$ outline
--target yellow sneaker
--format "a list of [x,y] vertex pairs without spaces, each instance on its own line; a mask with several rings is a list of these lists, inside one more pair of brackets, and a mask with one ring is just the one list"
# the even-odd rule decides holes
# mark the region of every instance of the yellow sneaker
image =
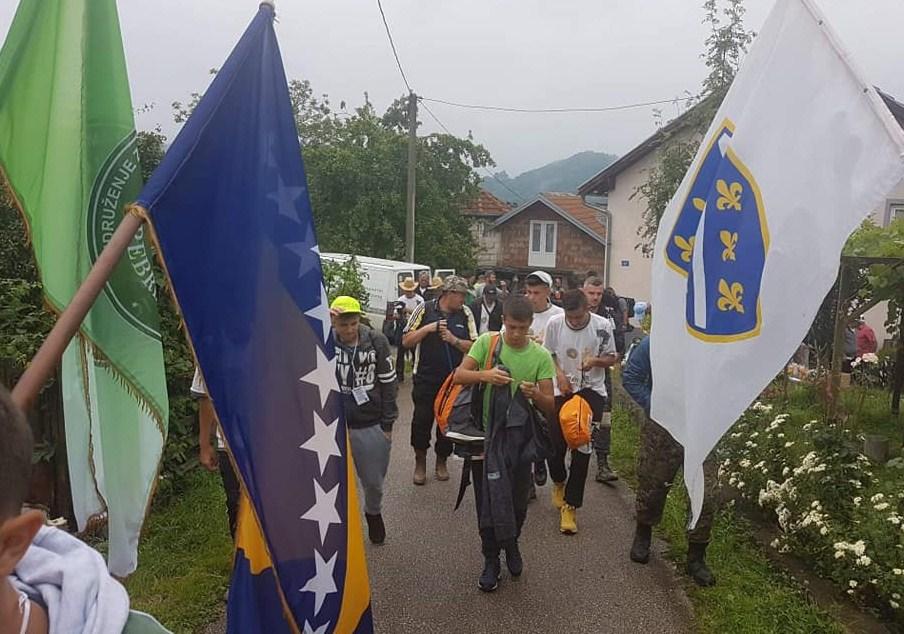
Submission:
[[572,535],[577,533],[576,512],[576,508],[565,503],[561,508],[560,527],[560,532],[564,534],[570,534]]
[[565,503],[564,497],[565,493],[565,483],[559,483],[553,482],[551,501],[552,499],[552,505],[557,509],[562,509]]

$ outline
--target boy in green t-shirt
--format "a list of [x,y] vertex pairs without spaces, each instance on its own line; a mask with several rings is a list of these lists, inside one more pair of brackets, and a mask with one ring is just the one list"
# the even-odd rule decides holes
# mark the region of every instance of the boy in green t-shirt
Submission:
[[[498,344],[502,346],[499,353],[499,366],[486,369],[493,333],[486,333],[477,339],[456,371],[454,381],[458,384],[486,383],[490,386],[511,386],[513,394],[518,389],[552,420],[555,410],[553,383],[555,367],[550,353],[528,336],[533,318],[533,310],[528,300],[521,296],[511,296],[503,307],[503,319],[504,331]],[[522,573],[523,563],[516,537],[504,543],[497,542],[493,528],[479,529],[485,562],[485,566],[478,583],[480,589],[489,593],[497,588],[500,574],[500,551],[505,549],[507,566],[511,575],[515,578]],[[512,502],[518,534],[526,517],[531,479],[532,463],[513,466],[509,479],[512,485]],[[471,459],[478,522],[481,515],[484,471],[482,459]],[[485,401],[484,414],[485,427],[489,430],[488,409]],[[485,392],[487,400],[492,390],[488,388]]]

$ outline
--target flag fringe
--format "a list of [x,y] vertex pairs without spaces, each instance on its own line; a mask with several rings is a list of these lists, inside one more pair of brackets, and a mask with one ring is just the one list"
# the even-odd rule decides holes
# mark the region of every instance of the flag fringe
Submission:
[[[196,367],[201,368],[188,328],[184,321],[183,312],[168,269],[165,260],[161,244],[149,212],[145,207],[137,203],[127,205],[126,211],[144,221],[148,229],[149,238],[153,244],[156,258],[164,274],[166,282],[166,289],[176,306],[181,329],[184,333]],[[276,585],[286,621],[294,634],[302,634],[301,628],[296,621],[284,592],[275,560],[272,554],[266,533],[262,530],[263,544],[271,564]],[[260,527],[262,526],[255,502],[250,494],[243,475],[236,462],[228,439],[224,432],[222,436],[227,456],[240,484],[241,493],[249,500],[252,514]],[[209,393],[208,394],[218,425],[222,431],[215,401]],[[234,557],[237,556],[237,548],[234,552]]]

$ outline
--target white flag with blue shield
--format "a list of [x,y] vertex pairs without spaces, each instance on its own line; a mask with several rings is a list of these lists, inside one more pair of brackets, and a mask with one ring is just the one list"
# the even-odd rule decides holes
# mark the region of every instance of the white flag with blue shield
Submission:
[[778,0],[721,106],[689,170],[660,222],[654,258],[652,304],[655,310],[651,340],[653,383],[651,415],[685,447],[685,474],[695,523],[703,505],[703,459],[767,384],[777,375],[804,337],[837,274],[840,253],[848,236],[904,176],[904,135],[871,85],[861,77],[812,0]]

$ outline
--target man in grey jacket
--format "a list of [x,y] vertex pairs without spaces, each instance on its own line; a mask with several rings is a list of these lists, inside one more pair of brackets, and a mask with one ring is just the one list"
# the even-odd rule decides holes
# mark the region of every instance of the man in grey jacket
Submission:
[[360,323],[361,307],[357,299],[341,295],[332,302],[331,307],[336,354],[336,373],[341,393],[355,467],[364,492],[364,504],[370,542],[380,545],[385,539],[385,527],[382,516],[383,485],[389,464],[392,428],[398,415],[397,402],[397,379],[392,357],[394,357],[386,336]]

